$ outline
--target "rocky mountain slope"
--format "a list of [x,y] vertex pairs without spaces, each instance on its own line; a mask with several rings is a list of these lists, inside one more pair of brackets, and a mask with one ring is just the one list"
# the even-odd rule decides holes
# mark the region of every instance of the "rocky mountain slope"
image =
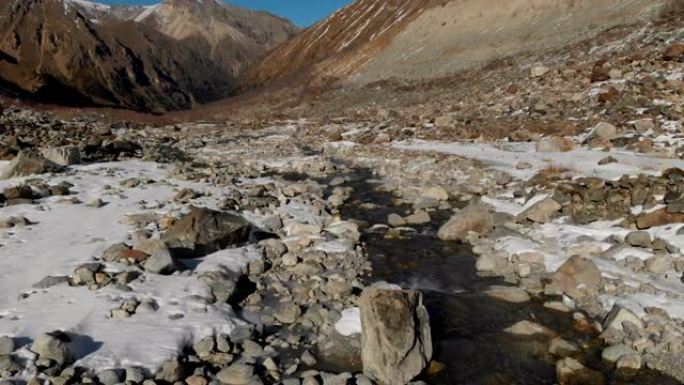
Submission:
[[144,7],[114,7],[82,0],[13,0],[0,3],[0,88],[6,93],[69,105],[100,105],[143,110],[170,110],[187,108],[227,96],[234,87],[235,79],[244,66],[258,58],[275,45],[288,39],[297,30],[288,22],[264,13],[255,13],[213,2],[168,0],[156,6]]
[[576,1],[518,0],[503,2],[491,0],[392,1],[358,0],[308,30],[270,54],[250,75],[247,84],[253,86],[301,73],[311,74],[310,78],[313,83],[329,80],[343,79],[362,84],[385,79],[421,79],[441,77],[503,57],[527,51],[540,51],[569,44],[620,24],[628,23],[638,18],[647,19],[657,14],[666,1],[629,0],[580,0]]

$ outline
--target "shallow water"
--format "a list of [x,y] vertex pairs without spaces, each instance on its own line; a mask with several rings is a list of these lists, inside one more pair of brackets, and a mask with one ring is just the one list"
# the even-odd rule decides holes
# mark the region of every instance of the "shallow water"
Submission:
[[[675,380],[644,369],[634,376],[618,375],[600,362],[600,344],[595,335],[576,330],[573,326],[572,314],[546,309],[542,302],[558,298],[535,299],[526,304],[511,304],[490,298],[483,292],[491,285],[505,285],[500,279],[478,277],[475,268],[476,257],[467,245],[453,242],[443,242],[436,237],[437,227],[448,218],[449,212],[434,212],[432,223],[397,237],[381,232],[365,232],[363,238],[368,253],[373,265],[373,275],[369,281],[385,281],[422,291],[430,315],[435,352],[433,360],[444,365],[443,369],[425,375],[422,379],[433,385],[455,385],[459,384],[478,385],[516,384],[525,385],[556,384],[555,363],[557,358],[548,353],[549,339],[545,337],[521,337],[508,334],[504,329],[522,320],[533,321],[554,331],[563,338],[583,347],[583,352],[575,357],[593,369],[605,373],[608,384],[623,385],[659,385],[680,384]],[[385,223],[388,214],[394,212],[402,214],[406,207],[392,207],[393,195],[376,190],[377,185],[369,181],[370,173],[360,172],[349,185],[354,187],[354,194],[342,213],[345,218],[361,219],[371,224]],[[368,203],[373,203],[374,207],[368,209]]]

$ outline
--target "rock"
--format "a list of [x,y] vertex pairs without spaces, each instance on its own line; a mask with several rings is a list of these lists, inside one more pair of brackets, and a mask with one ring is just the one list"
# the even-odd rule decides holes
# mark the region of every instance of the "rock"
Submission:
[[200,375],[193,375],[185,379],[185,383],[188,385],[206,385],[208,384],[208,380],[204,377]]
[[556,366],[556,372],[557,380],[559,385],[605,385],[605,379],[601,373],[587,368],[578,361],[570,357],[557,361]]
[[643,230],[651,228],[668,224],[676,223],[680,223],[684,222],[684,214],[676,213],[668,213],[666,208],[665,208],[638,215],[636,219],[636,225],[638,229]]
[[684,61],[684,44],[673,44],[667,48],[663,54],[663,59],[667,61],[680,61],[680,62]]
[[405,219],[399,215],[395,213],[390,213],[387,218],[387,222],[390,226],[395,227],[401,227],[406,225],[407,223]]
[[186,371],[184,365],[180,362],[178,358],[174,358],[167,361],[163,363],[161,367],[155,375],[155,380],[162,381],[169,383],[174,383],[182,380],[185,376]]
[[520,214],[520,217],[538,223],[547,223],[551,221],[552,216],[561,210],[562,206],[552,198],[548,197],[535,203],[530,207]]
[[8,355],[13,353],[15,349],[15,345],[14,341],[11,337],[5,336],[0,336],[0,356],[4,355]]
[[550,70],[549,68],[541,65],[537,65],[530,68],[530,76],[533,78],[537,78],[542,77],[547,74]]
[[619,359],[626,355],[630,354],[635,353],[631,348],[623,344],[619,344],[604,348],[601,354],[602,359],[607,363],[611,364],[615,364]]
[[142,370],[143,369],[135,368],[127,368],[125,371],[125,381],[129,383],[138,384],[142,383],[145,379],[145,376]]
[[655,123],[650,119],[639,119],[641,120],[637,120],[634,124],[635,130],[639,133],[645,133],[651,130],[655,129]]
[[426,224],[431,222],[431,220],[430,216],[426,211],[420,210],[413,214],[406,217],[405,220],[407,224],[412,225],[421,225]]
[[53,172],[57,172],[61,170],[60,166],[46,159],[32,151],[24,151],[26,150],[20,152],[13,160],[0,171],[0,180],[7,179],[14,177],[23,176]]
[[563,137],[547,137],[540,139],[537,143],[536,147],[536,151],[540,153],[556,153],[572,151],[576,145],[572,139]]
[[244,385],[249,384],[254,376],[254,367],[250,365],[237,363],[230,366],[219,371],[216,376],[221,384],[230,385]]
[[522,303],[530,301],[530,297],[528,293],[524,290],[520,288],[511,286],[490,286],[485,292],[488,296],[497,299],[507,302],[512,303]]
[[446,223],[439,229],[438,234],[439,239],[446,241],[464,241],[470,232],[477,234],[479,236],[485,235],[491,231],[494,225],[494,220],[493,216],[489,210],[483,206],[479,205],[471,205],[456,214]]
[[70,362],[71,358],[67,343],[66,336],[59,332],[55,332],[57,333],[45,334],[36,338],[31,347],[31,351],[35,352],[42,359],[48,359],[55,362],[60,366],[62,366]]
[[518,129],[511,133],[509,137],[512,142],[531,142],[534,136],[533,135],[529,130],[525,129]]
[[30,200],[34,199],[35,195],[31,187],[26,185],[19,185],[21,186],[7,187],[3,192],[3,196],[8,200],[21,199],[25,199]]
[[651,237],[649,233],[645,231],[633,231],[628,233],[625,239],[625,243],[630,246],[636,247],[649,248],[652,246],[652,241]]
[[286,304],[279,309],[274,315],[276,319],[280,322],[284,324],[294,324],[301,315],[301,308],[294,304]]
[[663,352],[659,354],[649,354],[644,357],[649,368],[660,372],[675,379],[681,383],[684,383],[684,354],[680,353]]
[[250,230],[249,222],[240,216],[228,213],[210,210],[205,208],[192,207],[190,213],[174,223],[172,227],[164,233],[161,239],[172,248],[178,248],[188,250],[191,255],[204,255],[246,241]]
[[552,278],[552,284],[557,287],[570,297],[574,299],[581,298],[588,294],[593,294],[598,292],[601,282],[601,272],[592,260],[578,256],[573,256],[560,267],[554,274]]
[[426,189],[421,195],[421,197],[426,198],[430,198],[434,199],[438,201],[449,201],[449,194],[447,190],[440,186],[436,186]]
[[623,331],[625,323],[630,323],[637,326],[639,328],[643,328],[643,323],[640,318],[630,311],[616,304],[606,318],[603,324],[604,329],[614,329],[619,331]]
[[642,369],[643,361],[641,355],[637,353],[634,354],[629,354],[622,357],[617,361],[616,366],[617,370],[630,370],[634,371]]
[[550,337],[556,337],[556,333],[542,325],[536,323],[531,321],[524,320],[518,322],[503,330],[508,333],[519,336],[525,336],[542,335]]
[[605,157],[600,160],[599,159],[598,165],[606,165],[619,162],[619,160],[611,156],[606,156],[608,157]]
[[42,154],[44,158],[60,166],[66,166],[78,164],[81,162],[81,156],[78,147],[72,146],[64,146],[60,147],[43,149]]
[[105,370],[101,372],[96,376],[98,380],[101,385],[114,385],[118,384],[122,382],[122,377],[123,377],[121,372],[117,370],[113,370]]
[[123,243],[117,243],[108,247],[103,253],[101,259],[107,262],[115,262],[121,260],[123,253],[131,249],[125,244]]
[[529,162],[521,161],[516,164],[516,169],[520,170],[524,170],[531,169],[532,167],[532,166]]
[[552,339],[549,346],[549,353],[559,357],[564,357],[578,353],[582,350],[578,347],[575,343],[565,340],[560,337],[555,337],[557,338]]
[[376,288],[365,289],[359,301],[361,310],[362,332],[362,348],[361,352],[364,374],[384,384],[403,385],[408,383],[422,372],[430,361],[432,356],[432,344],[430,326],[427,311],[422,302],[422,296],[419,292],[411,291],[388,290]]
[[146,259],[142,267],[147,271],[154,274],[159,274],[166,275],[171,274],[178,270],[178,267],[175,260],[168,249],[161,249],[156,251],[150,256]]
[[70,280],[68,276],[49,276],[42,279],[31,287],[39,289],[44,289],[62,284],[68,283]]
[[616,126],[606,122],[601,122],[596,125],[589,134],[585,142],[594,139],[602,139],[611,140],[616,138],[618,134],[618,130]]

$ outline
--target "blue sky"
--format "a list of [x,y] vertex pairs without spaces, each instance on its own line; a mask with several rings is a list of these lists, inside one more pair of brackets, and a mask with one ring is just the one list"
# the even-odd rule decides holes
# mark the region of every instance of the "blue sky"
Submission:
[[[228,0],[227,2],[240,6],[260,10],[266,10],[272,13],[289,19],[299,26],[305,27],[310,25],[332,13],[337,9],[351,2],[351,0]],[[162,0],[94,0],[96,1],[111,4],[128,4],[147,5],[157,3]]]

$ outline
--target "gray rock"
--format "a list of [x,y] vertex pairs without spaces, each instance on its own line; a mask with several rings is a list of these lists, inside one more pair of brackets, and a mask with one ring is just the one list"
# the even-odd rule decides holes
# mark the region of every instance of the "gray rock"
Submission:
[[108,369],[110,370],[105,370],[101,372],[97,375],[98,381],[103,385],[115,385],[122,382],[122,372],[119,370]]
[[166,275],[171,274],[178,270],[178,267],[175,260],[168,249],[162,249],[156,251],[144,262],[143,266],[145,270],[151,273],[155,274],[159,274]]
[[561,210],[562,206],[552,198],[548,197],[538,202],[537,202],[520,214],[520,217],[537,223],[546,223],[550,222],[552,218],[555,214]]
[[167,361],[163,364],[156,374],[155,377],[156,380],[172,383],[183,380],[185,376],[186,372],[184,365],[176,358]]
[[230,366],[219,371],[216,376],[221,384],[230,385],[244,385],[249,384],[254,376],[254,367],[250,365],[237,363]]
[[145,376],[143,371],[139,368],[127,368],[125,371],[125,381],[130,383],[139,384],[145,381]]
[[601,122],[596,125],[592,130],[588,136],[586,140],[597,139],[606,139],[611,140],[616,138],[618,133],[617,127],[609,123],[605,122]]
[[406,225],[407,223],[405,219],[399,215],[395,213],[392,213],[388,215],[387,220],[388,224],[393,227],[401,227]]
[[64,146],[60,147],[43,149],[42,154],[46,159],[58,165],[62,166],[66,166],[78,164],[81,162],[81,156],[78,147],[72,146]]
[[422,295],[418,292],[410,291],[387,290],[375,288],[369,288],[363,292],[359,301],[361,310],[362,332],[362,347],[361,352],[364,374],[382,383],[389,384],[403,385],[408,383],[422,372],[430,361],[432,356],[432,344],[430,326],[427,311],[422,302]]
[[604,329],[615,329],[619,331],[623,331],[624,329],[625,323],[630,323],[640,328],[643,328],[643,323],[640,318],[630,311],[616,304],[606,318],[603,324]]
[[619,344],[607,347],[602,351],[601,356],[604,361],[610,364],[615,364],[621,358],[626,355],[632,354],[636,352],[629,347],[623,344]]
[[15,348],[15,344],[13,339],[11,337],[5,336],[0,336],[0,355],[8,355],[14,352]]
[[524,290],[520,288],[511,286],[492,286],[487,289],[486,294],[490,297],[511,303],[520,303],[529,302],[531,299],[528,293]]
[[39,355],[40,359],[48,359],[53,361],[62,366],[70,362],[71,358],[67,343],[61,337],[61,333],[45,334],[36,338],[31,347],[32,351]]
[[19,371],[20,369],[19,365],[16,363],[11,355],[0,355],[0,372],[14,373]]
[[13,160],[2,169],[0,171],[0,180],[7,179],[14,177],[25,176],[53,172],[57,172],[61,170],[62,167],[44,158],[40,155],[32,151],[21,151]]
[[554,274],[552,278],[552,284],[570,297],[576,299],[597,293],[600,287],[601,281],[601,272],[592,260],[578,256],[573,256],[560,267]]
[[69,277],[65,276],[49,276],[44,278],[40,281],[34,284],[32,287],[38,289],[44,289],[55,286],[67,283],[69,282]]
[[493,216],[489,210],[483,206],[479,205],[473,205],[468,207],[451,217],[451,219],[440,228],[438,232],[438,236],[441,240],[448,241],[464,241],[470,232],[474,233],[481,236],[485,235],[490,232],[494,224]]
[[215,341],[213,337],[205,337],[193,345],[193,348],[197,355],[201,357],[206,356],[212,353],[216,347]]
[[162,239],[172,248],[186,249],[192,254],[207,254],[235,244],[247,241],[250,228],[249,222],[240,216],[228,213],[201,208],[192,207],[189,213],[174,224],[167,232],[163,234]]
[[633,231],[628,233],[625,239],[626,244],[635,247],[650,248],[652,245],[652,241],[651,237],[649,233],[645,231]]

